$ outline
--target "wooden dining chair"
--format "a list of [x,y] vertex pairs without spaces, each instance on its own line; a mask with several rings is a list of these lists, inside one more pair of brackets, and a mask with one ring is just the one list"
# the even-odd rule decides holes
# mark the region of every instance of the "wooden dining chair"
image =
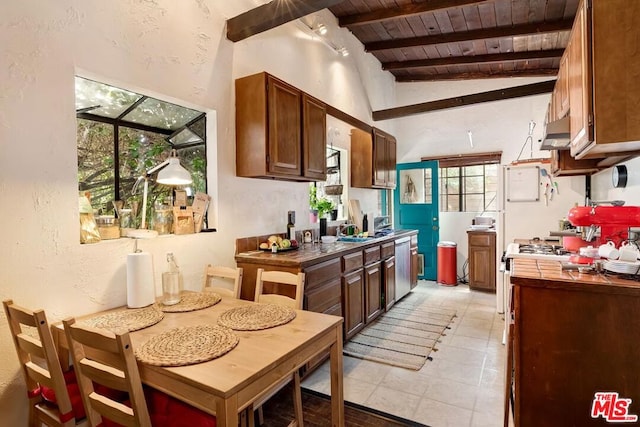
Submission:
[[[120,426],[133,427],[147,427],[185,426],[216,427],[215,417],[157,390],[142,385],[136,360],[128,332],[117,333],[76,324],[74,318],[63,320],[64,328],[70,350],[88,419],[91,426],[110,427]],[[128,399],[122,403],[106,394],[102,394],[98,385],[109,387],[109,389],[122,391],[128,393]]]
[[211,290],[223,296],[227,296],[239,299],[240,297],[243,269],[241,268],[233,268],[221,266],[213,266],[209,264],[205,267],[202,291]]
[[[261,303],[267,303],[281,305],[295,309],[302,310],[304,293],[305,273],[300,273],[296,274],[282,271],[267,271],[258,268],[257,272],[255,296],[254,301]],[[297,426],[302,427],[303,423],[302,403],[300,377],[298,369],[296,369],[291,376],[286,378],[269,389],[252,405],[258,412],[259,425],[263,425],[264,421],[262,405],[280,390],[290,382],[293,381],[294,419],[289,425],[289,427]],[[274,288],[278,293],[264,293],[264,283],[276,284]],[[251,427],[254,417],[250,417],[249,421]],[[289,287],[289,293],[282,292]]]
[[[301,273],[295,274],[282,271],[266,271],[263,269],[257,269],[256,284],[254,302],[269,303],[281,305],[300,310],[303,308],[303,302],[305,274]],[[264,293],[264,283],[272,283],[276,284],[276,293]],[[281,292],[287,288],[296,288],[290,293]],[[293,298],[291,295],[295,295]]]
[[29,410],[29,426],[35,427],[44,424],[48,426],[64,427],[75,426],[77,421],[86,418],[74,370],[63,372],[51,331],[44,310],[32,311],[14,304],[12,300],[4,300],[3,304],[8,323],[27,386],[27,393],[30,401]]

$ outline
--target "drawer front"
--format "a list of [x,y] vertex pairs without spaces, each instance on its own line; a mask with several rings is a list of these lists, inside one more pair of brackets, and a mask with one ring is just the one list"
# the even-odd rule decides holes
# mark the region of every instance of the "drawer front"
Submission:
[[345,255],[342,257],[343,265],[343,272],[346,273],[357,269],[363,267],[363,256],[362,251],[358,251],[350,254]]
[[305,277],[305,289],[311,289],[335,278],[339,278],[341,275],[341,267],[340,258],[336,256],[336,258],[308,267],[304,269]]
[[334,315],[337,316],[342,317],[342,307],[341,302],[340,302],[336,304],[323,311],[324,314]]
[[469,246],[490,246],[491,244],[491,236],[487,234],[475,234],[475,233],[469,235]]
[[381,245],[381,259],[386,259],[390,257],[395,255],[395,242],[389,242]]
[[373,246],[375,247],[366,248],[364,251],[364,265],[368,265],[379,260],[380,260],[381,251],[380,250],[380,246]]
[[324,313],[329,308],[341,302],[341,280],[339,276],[331,281],[316,288],[310,291],[306,292],[306,309],[309,311]]

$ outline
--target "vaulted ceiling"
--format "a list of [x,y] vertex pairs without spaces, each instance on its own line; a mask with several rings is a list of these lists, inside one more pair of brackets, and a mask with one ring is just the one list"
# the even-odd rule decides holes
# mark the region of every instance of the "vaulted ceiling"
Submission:
[[[393,74],[398,82],[453,80],[532,76],[556,76],[561,58],[568,41],[579,0],[275,0],[227,21],[227,38],[237,41],[327,7],[338,20],[340,26],[347,28],[361,41],[365,49],[379,60],[383,68]],[[516,91],[521,97],[541,93],[540,87],[534,85],[530,94],[526,88]],[[550,92],[554,86],[548,83],[542,91]]]

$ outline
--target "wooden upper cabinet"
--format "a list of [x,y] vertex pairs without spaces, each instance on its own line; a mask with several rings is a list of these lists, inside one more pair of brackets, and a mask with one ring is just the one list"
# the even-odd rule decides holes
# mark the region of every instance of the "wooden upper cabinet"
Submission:
[[640,2],[624,0],[582,0],[577,13],[571,35],[571,49],[569,53],[569,97],[571,124],[571,154],[579,158],[605,157],[609,154],[640,152],[640,109],[637,101],[640,97],[640,57],[635,50],[640,43],[640,28],[637,24],[637,18],[640,14]]
[[302,94],[303,120],[302,134],[303,140],[303,175],[308,178],[319,181],[324,181],[326,178],[326,105],[320,101],[304,93]]
[[267,113],[269,124],[267,137],[269,149],[269,155],[267,159],[268,172],[275,175],[296,176],[301,176],[301,113],[300,109],[301,101],[301,93],[295,88],[268,75],[267,80],[268,108]]
[[351,186],[362,188],[378,188],[383,189],[387,188],[391,189],[395,188],[396,166],[396,140],[393,136],[382,131],[374,128],[372,134],[358,129],[353,129],[351,136]]
[[564,176],[589,175],[598,171],[601,169],[598,165],[601,159],[583,159],[577,160],[571,156],[569,150],[551,150],[551,155],[550,164],[551,174],[555,176]]
[[569,88],[568,79],[569,69],[568,53],[570,49],[568,45],[565,53],[561,58],[559,70],[555,88],[554,91],[554,104],[555,110],[553,119],[556,120],[565,117],[569,110]]
[[392,189],[396,188],[396,157],[397,143],[395,137],[389,137],[386,139],[387,159],[387,163],[386,167],[387,173],[386,187]]
[[569,84],[571,156],[574,156],[586,146],[592,138],[588,134],[589,128],[590,100],[591,92],[588,87],[589,75],[590,71],[587,44],[587,17],[585,3],[581,3],[576,14],[568,48],[569,62],[568,72]]
[[313,181],[326,179],[325,143],[326,139],[326,110],[324,104],[290,85],[264,72],[236,80],[236,174],[243,177],[268,178],[301,181]]

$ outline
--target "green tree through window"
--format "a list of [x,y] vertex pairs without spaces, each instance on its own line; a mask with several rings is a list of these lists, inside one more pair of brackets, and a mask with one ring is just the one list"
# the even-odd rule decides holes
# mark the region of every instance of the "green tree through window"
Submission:
[[[132,195],[133,184],[145,171],[164,161],[173,149],[177,150],[181,163],[192,175],[193,183],[185,189],[189,197],[198,192],[206,192],[206,114],[201,112],[81,78],[76,76],[77,146],[79,191],[90,193],[92,206],[99,214],[113,213],[112,200],[122,200],[126,207],[131,207],[142,202],[142,188]],[[147,208],[148,224],[155,204],[170,204],[173,188],[155,183],[153,175],[149,181],[149,188]]]

